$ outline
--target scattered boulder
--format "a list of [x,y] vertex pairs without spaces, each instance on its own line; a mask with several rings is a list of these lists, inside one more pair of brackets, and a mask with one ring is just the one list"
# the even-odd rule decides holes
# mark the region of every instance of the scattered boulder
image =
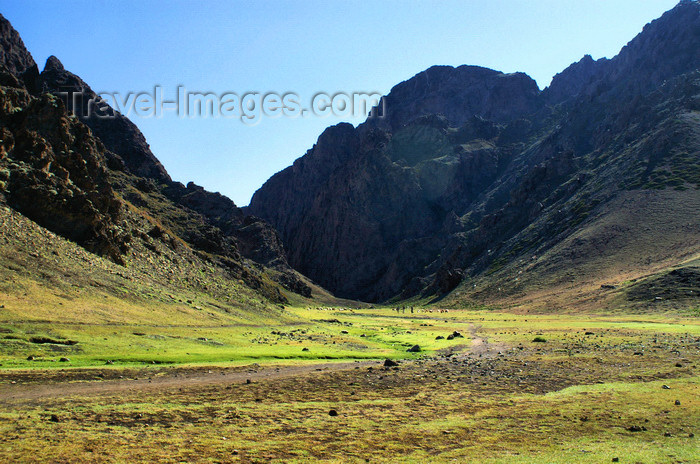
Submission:
[[442,336],[438,336],[434,339],[439,340],[443,340],[446,338]]
[[59,360],[59,362],[70,362],[70,359],[66,357],[61,357]]
[[338,412],[336,410],[332,409],[331,409],[328,414],[329,416],[334,417],[338,416]]
[[416,352],[421,352],[421,349],[419,345],[415,345],[413,346],[407,350],[407,352],[418,353]]
[[308,352],[309,350],[309,348],[305,347],[301,350],[304,352]]
[[680,406],[681,404],[680,400],[675,400],[674,404],[677,406]]
[[545,338],[537,336],[532,341],[535,343],[546,343],[547,340]]
[[399,365],[399,363],[390,359],[385,359],[384,364],[385,367],[394,367]]
[[667,385],[662,385],[662,389],[669,390],[667,389],[671,389],[671,387]]
[[59,417],[55,414],[53,414],[49,417],[49,421],[56,423],[59,423],[60,421]]
[[627,430],[631,432],[640,432],[648,430],[643,426],[635,425],[632,426],[628,427]]

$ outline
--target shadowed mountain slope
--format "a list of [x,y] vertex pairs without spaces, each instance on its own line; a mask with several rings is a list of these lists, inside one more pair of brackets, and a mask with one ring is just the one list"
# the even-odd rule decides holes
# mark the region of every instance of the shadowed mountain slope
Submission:
[[[610,273],[627,266],[612,246],[620,239],[641,255],[626,275],[642,276],[682,263],[697,253],[700,211],[694,208],[700,187],[700,4],[686,0],[650,24],[614,58],[594,61],[589,55],[557,75],[542,93],[525,74],[505,74],[477,67],[433,67],[394,87],[384,99],[384,117],[372,118],[357,128],[344,124],[329,128],[320,136],[317,144],[290,167],[273,176],[255,193],[248,210],[278,228],[293,267],[341,296],[377,301],[418,296],[442,296],[461,286],[455,294],[494,301],[509,300],[511,294],[525,295],[559,275],[560,267],[582,270],[599,255],[609,256]],[[670,246],[667,257],[642,244],[654,239],[645,234],[644,218],[650,213],[641,200],[651,191],[665,192],[653,198],[665,207],[652,209],[684,231]],[[600,239],[596,252],[571,239],[610,222],[621,214],[634,214],[636,228],[613,230],[607,241]],[[583,276],[573,270],[571,280],[590,278],[592,286],[609,277],[592,265]],[[517,264],[538,260],[525,285]],[[577,262],[555,251],[580,245]],[[620,198],[634,198],[635,210],[626,212]]]

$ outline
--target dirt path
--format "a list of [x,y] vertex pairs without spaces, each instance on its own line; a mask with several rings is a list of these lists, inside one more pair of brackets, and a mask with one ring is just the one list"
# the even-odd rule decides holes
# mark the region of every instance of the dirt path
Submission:
[[507,345],[496,343],[491,343],[487,335],[480,335],[479,332],[482,326],[469,322],[469,334],[471,341],[469,345],[463,344],[456,345],[436,351],[437,354],[446,357],[464,358],[476,356],[482,358],[494,358],[507,349]]
[[478,331],[482,326],[477,326],[472,323],[470,326],[470,335],[472,339],[471,344],[471,348],[470,353],[476,355],[488,355],[493,354],[492,349],[486,336],[479,336]]
[[471,341],[470,345],[457,345],[449,348],[446,353],[450,353],[450,356],[454,355],[461,358],[472,356],[477,356],[483,358],[491,358],[496,356],[506,349],[506,345],[494,343],[490,343],[488,336],[478,334],[482,326],[469,323],[469,333]]
[[[324,372],[332,372],[370,366],[382,366],[382,361],[372,360],[340,363],[321,363],[286,366],[260,366],[256,364],[244,367],[222,368],[174,368],[153,372],[146,370],[137,371],[132,378],[121,379],[76,381],[67,376],[62,380],[41,382],[41,371],[34,376],[31,383],[24,383],[20,380],[15,383],[0,384],[0,404],[9,405],[15,403],[37,401],[47,398],[109,394],[117,394],[121,392],[147,391],[199,386],[222,385],[312,375]],[[490,343],[487,336],[479,335],[480,326],[470,323],[469,329],[471,340],[471,345],[456,345],[444,350],[439,350],[436,354],[448,357],[455,356],[462,357],[475,356],[489,358],[497,356],[504,346]],[[91,379],[100,374],[100,369],[95,369]]]
[[372,365],[381,365],[380,361],[368,361],[337,363],[324,363],[288,366],[253,366],[243,369],[239,368],[207,370],[182,370],[174,367],[171,372],[158,376],[129,379],[77,382],[61,382],[41,384],[8,384],[0,385],[0,404],[8,404],[36,400],[53,397],[84,396],[111,394],[128,391],[138,391],[238,383],[311,375],[323,372],[330,372]]

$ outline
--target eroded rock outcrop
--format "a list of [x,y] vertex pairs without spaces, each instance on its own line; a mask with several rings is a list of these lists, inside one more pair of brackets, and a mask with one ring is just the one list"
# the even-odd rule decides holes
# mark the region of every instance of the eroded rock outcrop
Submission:
[[40,76],[40,90],[45,93],[51,93],[62,98],[68,109],[90,128],[112,154],[116,155],[117,159],[111,159],[111,166],[118,167],[122,163],[126,169],[137,176],[151,178],[161,182],[167,182],[171,180],[165,169],[153,154],[142,133],[129,119],[113,109],[104,102],[100,103],[96,93],[84,81],[74,74],[64,69],[63,64],[54,56],[50,56]]

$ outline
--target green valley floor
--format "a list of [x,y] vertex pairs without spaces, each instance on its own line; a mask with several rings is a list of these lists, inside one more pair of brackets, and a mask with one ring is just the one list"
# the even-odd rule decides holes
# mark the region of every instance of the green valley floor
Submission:
[[[700,416],[700,323],[692,314],[608,315],[575,314],[555,315],[512,314],[490,310],[414,310],[297,307],[289,309],[285,325],[197,327],[192,340],[182,341],[187,328],[160,324],[138,326],[91,327],[85,332],[105,334],[103,343],[79,339],[86,329],[52,330],[55,341],[77,338],[75,345],[43,343],[29,361],[26,352],[12,354],[5,343],[0,371],[0,460],[7,462],[367,462],[603,463],[698,463]],[[4,322],[5,333],[25,340],[32,324]],[[129,342],[152,358],[139,360],[127,354]],[[202,345],[196,362],[186,362],[198,339]],[[66,355],[61,347],[83,349]],[[406,351],[417,344],[420,352]]]

